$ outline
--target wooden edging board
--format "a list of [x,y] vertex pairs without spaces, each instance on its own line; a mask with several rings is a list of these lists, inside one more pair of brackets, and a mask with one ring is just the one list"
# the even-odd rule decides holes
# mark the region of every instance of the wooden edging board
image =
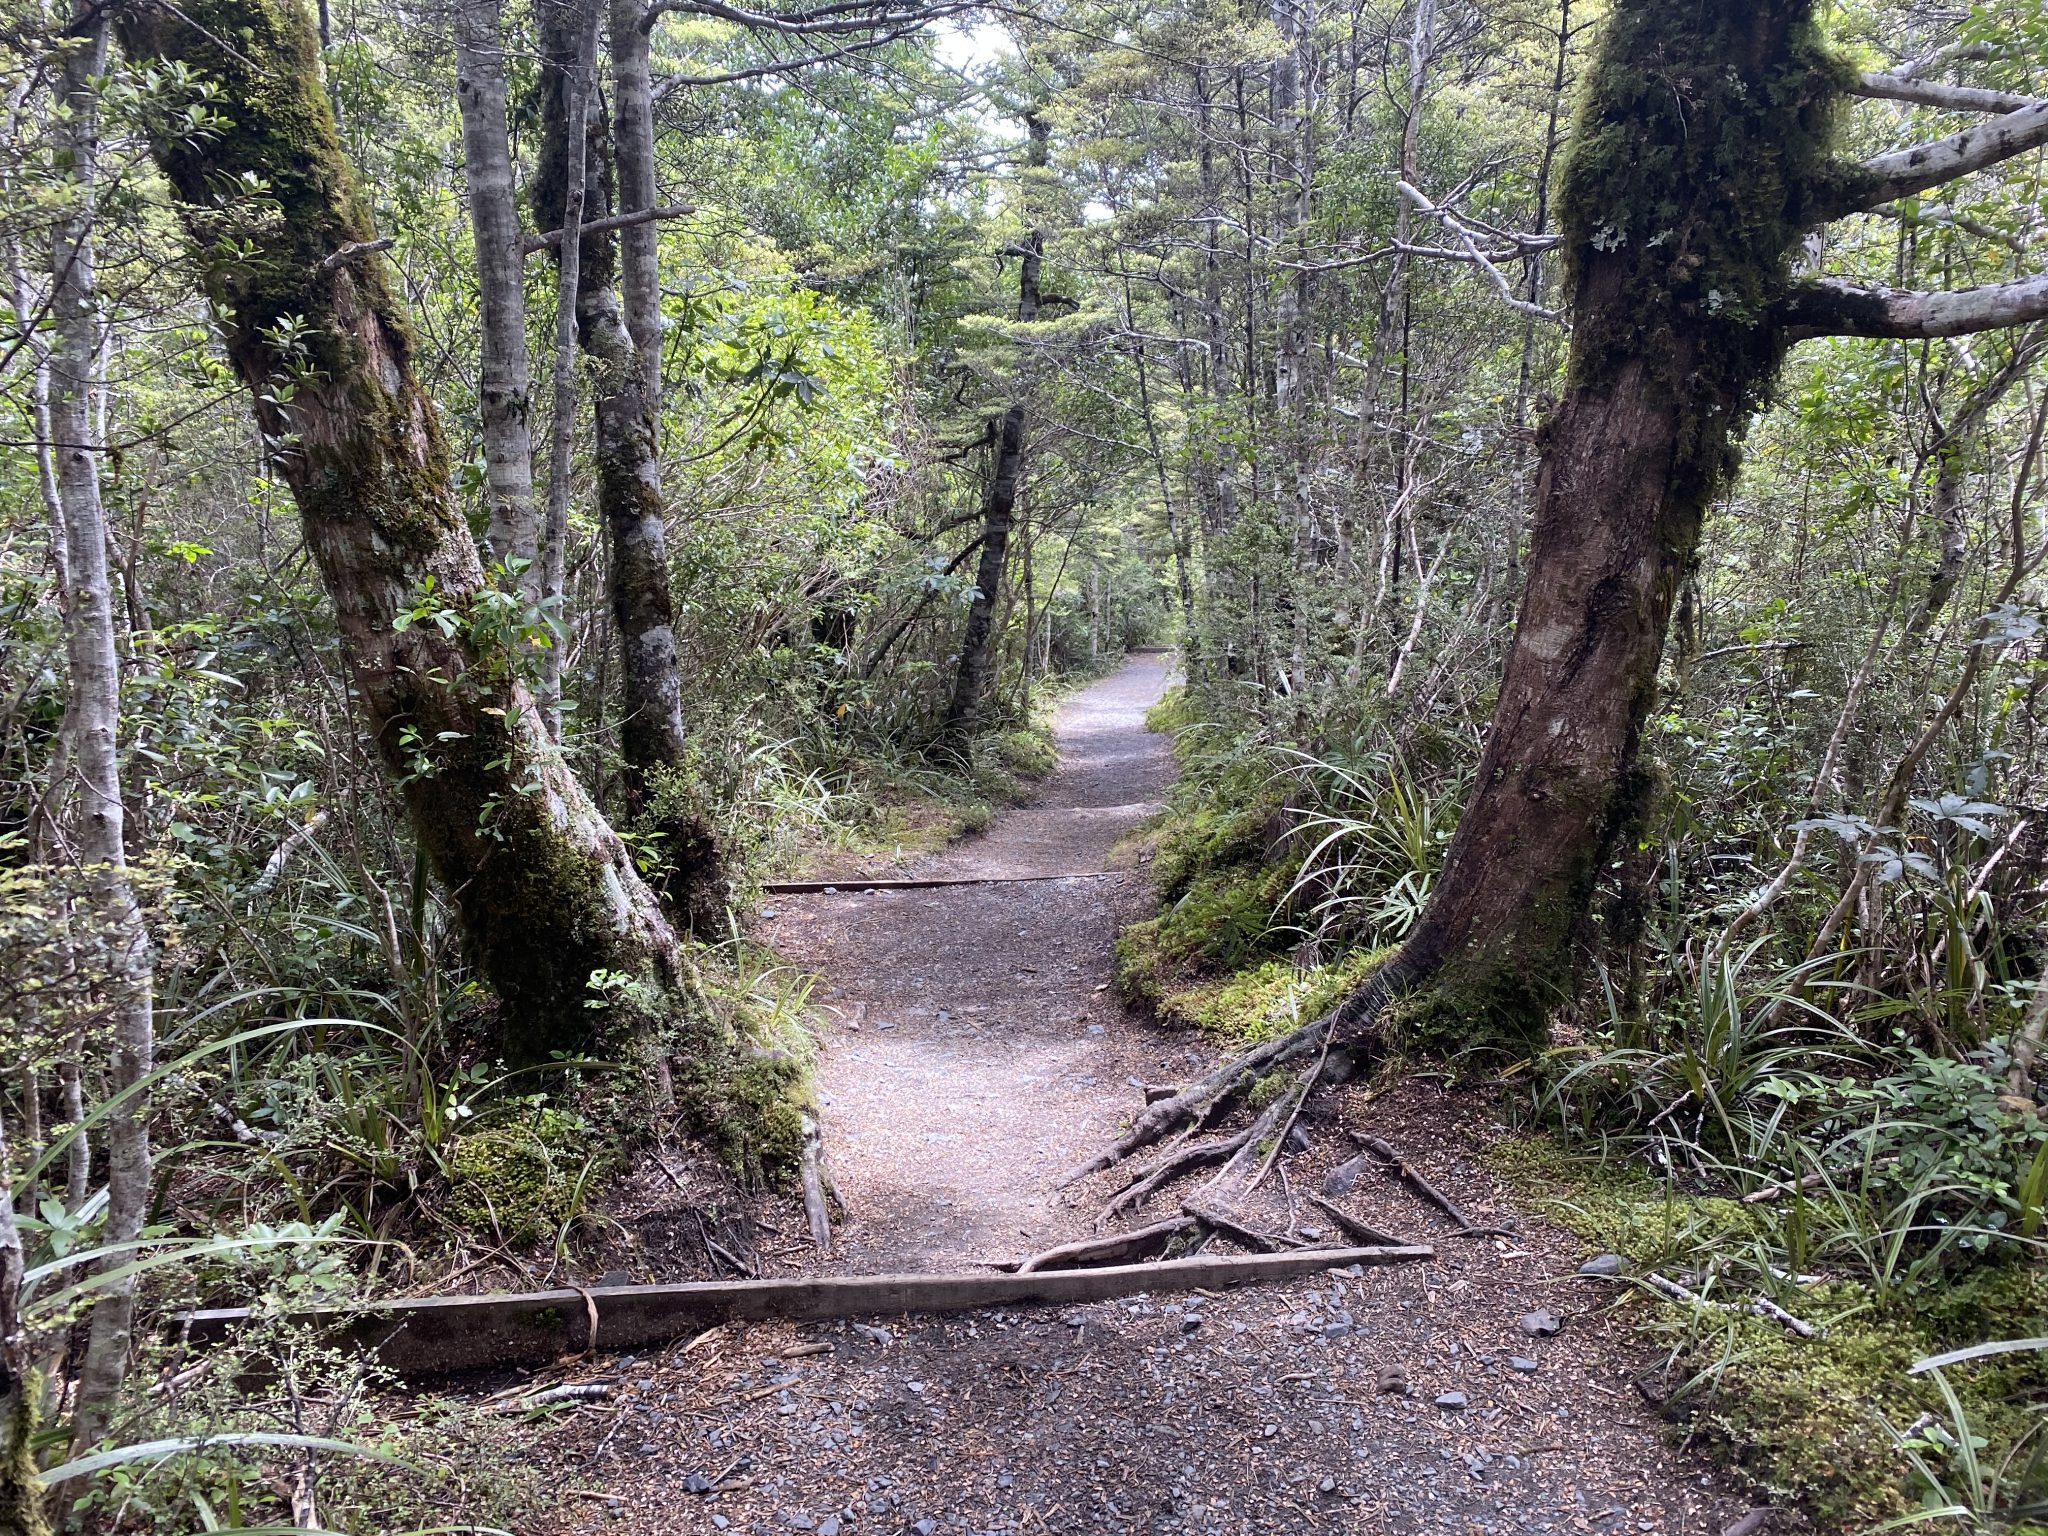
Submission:
[[767,894],[862,894],[882,891],[1078,879],[1109,878],[1133,873],[1125,870],[999,876],[911,878],[864,880],[854,877],[831,880],[797,880],[764,882],[760,889]]
[[[1150,1292],[1170,1293],[1286,1279],[1327,1269],[1431,1260],[1435,1251],[1423,1245],[1305,1249],[1029,1273],[895,1274],[605,1287],[399,1300],[356,1311],[302,1312],[297,1320],[330,1330],[336,1342],[372,1353],[387,1369],[414,1378],[543,1363],[592,1348],[592,1321],[597,1351],[619,1351],[663,1344],[727,1321],[808,1320],[1084,1303]],[[193,1311],[177,1320],[182,1334],[196,1345],[223,1342],[250,1319],[246,1308]]]

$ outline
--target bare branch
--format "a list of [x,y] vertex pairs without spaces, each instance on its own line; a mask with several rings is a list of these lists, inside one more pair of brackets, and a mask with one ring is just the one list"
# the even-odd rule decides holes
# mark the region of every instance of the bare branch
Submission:
[[[1563,323],[1563,311],[1549,309],[1519,298],[1503,272],[1479,246],[1473,232],[1451,210],[1432,204],[1426,196],[1405,180],[1396,183],[1400,192],[1424,214],[1436,218],[1448,234],[1456,236],[1463,246],[1463,256],[1452,255],[1451,259],[1465,260],[1479,267],[1493,285],[1501,301],[1514,311],[1554,323]],[[1555,243],[1553,237],[1515,237],[1521,254],[1529,254]]]
[[[689,216],[698,211],[694,205],[676,204],[611,216],[580,224],[580,238],[589,238],[635,226],[649,221]],[[541,234],[527,236],[521,244],[528,255],[557,247],[561,243],[562,231],[558,229]]]
[[1865,72],[1849,89],[1850,94],[1868,98],[1901,101],[1947,110],[2007,114],[2039,104],[2039,98],[1983,88],[1936,83],[1888,72]]
[[387,236],[371,240],[348,243],[322,260],[319,271],[324,276],[353,260],[369,254],[390,249],[396,244],[395,238]]
[[2011,327],[2048,319],[2048,273],[1963,290],[1925,292],[1856,285],[1828,277],[1797,284],[1780,304],[1778,318],[1794,340],[1829,335],[1914,339],[1949,337]]
[[716,0],[659,0],[648,10],[646,26],[664,14],[679,13],[704,16],[731,22],[751,29],[791,35],[825,35],[915,27],[969,10],[966,4],[944,3],[926,7],[891,9],[886,5],[853,0],[786,14],[758,11]]
[[1875,157],[1862,163],[1839,198],[1823,209],[1823,218],[1864,210],[1947,183],[2048,144],[2048,100],[2029,105],[1943,139]]

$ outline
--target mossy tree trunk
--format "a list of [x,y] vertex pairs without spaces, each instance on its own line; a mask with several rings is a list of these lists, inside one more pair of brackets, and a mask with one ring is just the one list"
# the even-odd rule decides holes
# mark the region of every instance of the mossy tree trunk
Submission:
[[1696,549],[1705,508],[1733,477],[1741,431],[1769,387],[1786,345],[1772,314],[1831,167],[1827,140],[1841,75],[1819,40],[1811,0],[1712,0],[1682,7],[1623,0],[1609,21],[1560,190],[1574,333],[1566,392],[1544,431],[1525,594],[1474,790],[1427,908],[1384,981],[1421,990],[1408,1004],[1411,1020],[1452,1047],[1475,1041],[1527,1044],[1566,992],[1572,941],[1630,806],[1637,759],[1677,585]]
[[314,20],[296,0],[189,0],[184,8],[123,7],[116,23],[121,45],[136,62],[177,62],[211,92],[212,130],[187,136],[166,125],[152,144],[195,243],[233,364],[250,389],[257,420],[301,511],[307,541],[332,601],[365,725],[401,790],[415,833],[456,904],[478,967],[502,1001],[501,1044],[516,1059],[585,1046],[607,1012],[590,1007],[592,973],[603,971],[673,985],[680,965],[677,937],[624,846],[561,759],[493,619],[497,603],[454,495],[436,410],[413,371],[414,346],[353,174],[340,148],[322,79]]

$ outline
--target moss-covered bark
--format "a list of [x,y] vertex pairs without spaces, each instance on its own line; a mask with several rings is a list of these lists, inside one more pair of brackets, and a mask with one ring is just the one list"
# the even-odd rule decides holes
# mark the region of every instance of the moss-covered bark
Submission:
[[1559,198],[1574,332],[1566,393],[1544,432],[1525,596],[1475,789],[1426,912],[1386,978],[1408,994],[1396,1012],[1405,1029],[1447,1049],[1476,1044],[1530,1045],[1568,989],[1572,942],[1622,823],[1676,589],[1696,547],[1706,505],[1730,483],[1746,422],[1767,394],[1787,344],[1772,311],[1789,284],[1791,257],[1839,176],[1829,155],[1830,128],[1844,73],[1822,45],[1810,0],[1708,0],[1683,6],[1624,0],[1613,9],[1583,103]]
[[[180,62],[210,92],[211,127],[197,134],[164,123],[152,144],[195,242],[234,364],[251,391],[257,418],[300,508],[308,543],[332,600],[367,728],[396,780],[435,872],[452,892],[478,966],[502,999],[503,1047],[517,1058],[585,1047],[606,1013],[588,1006],[592,973],[602,970],[674,983],[678,942],[623,845],[558,757],[509,658],[468,621],[489,594],[476,548],[452,492],[449,464],[434,406],[413,373],[413,339],[379,254],[360,249],[376,235],[332,122],[311,18],[292,0],[198,0],[184,8],[124,7],[117,32],[131,58]],[[420,614],[422,607],[456,618],[452,635]]]

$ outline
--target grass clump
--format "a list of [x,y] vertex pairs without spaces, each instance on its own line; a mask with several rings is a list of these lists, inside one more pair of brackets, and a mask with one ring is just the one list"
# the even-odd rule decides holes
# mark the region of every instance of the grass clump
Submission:
[[[2048,1313],[2048,1272],[2016,1258],[1951,1272],[1920,1288],[1886,1288],[1830,1268],[1821,1282],[1801,1286],[1784,1273],[1785,1228],[1807,1219],[1802,1196],[1764,1204],[1687,1190],[1640,1167],[1575,1154],[1545,1136],[1501,1140],[1488,1152],[1492,1167],[1550,1219],[1593,1245],[1680,1278],[1705,1299],[1734,1305],[1695,1309],[1642,1289],[1626,1298],[1640,1329],[1666,1346],[1673,1382],[1669,1411],[1769,1495],[1799,1502],[1823,1530],[1857,1530],[1902,1517],[1938,1493],[1923,1468],[1942,1481],[1941,1499],[1957,1497],[1949,1483],[1966,1459],[2008,1474],[1976,1481],[1969,1530],[2022,1530],[2004,1517],[2048,1500],[2048,1468],[2039,1451],[2048,1381],[2048,1353],[2006,1354],[1936,1374],[1910,1374],[1915,1361],[1982,1341],[2037,1336]],[[1821,1330],[1803,1339],[1747,1308],[1761,1294]]]

